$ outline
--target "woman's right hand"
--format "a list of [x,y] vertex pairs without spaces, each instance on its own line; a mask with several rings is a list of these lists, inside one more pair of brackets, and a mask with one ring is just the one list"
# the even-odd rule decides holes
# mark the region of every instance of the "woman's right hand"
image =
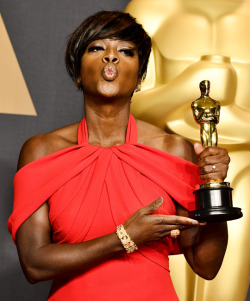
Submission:
[[203,224],[193,219],[187,217],[175,215],[166,215],[152,214],[160,208],[163,202],[163,198],[159,197],[157,200],[146,206],[138,210],[124,223],[124,227],[127,232],[136,245],[140,245],[141,244],[149,241],[153,241],[161,239],[171,234],[171,230],[175,230],[178,229],[182,231],[186,229],[203,225]]

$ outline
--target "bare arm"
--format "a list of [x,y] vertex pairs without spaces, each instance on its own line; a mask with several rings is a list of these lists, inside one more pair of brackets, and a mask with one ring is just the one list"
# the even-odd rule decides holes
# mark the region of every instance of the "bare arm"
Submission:
[[[219,271],[223,260],[227,245],[228,237],[227,226],[227,222],[221,222],[219,223],[209,223],[201,227],[194,229],[189,229],[182,232],[179,238],[179,242],[186,259],[194,271],[200,276],[206,279],[213,279]],[[201,146],[195,145],[196,151],[199,156],[198,166],[200,167],[201,178],[204,180],[216,180],[223,181],[226,176],[229,162],[230,161],[226,150],[215,147],[210,147],[201,152]],[[180,205],[176,203],[177,214],[183,216],[188,216],[188,212]],[[190,151],[188,151],[185,159],[195,163],[193,156],[190,156]],[[216,167],[216,172],[212,172],[212,167],[215,163]]]
[[124,251],[123,247],[115,233],[115,232],[105,236],[89,241],[71,244],[56,244],[51,242],[51,228],[48,216],[49,207],[47,203],[44,203],[41,207],[24,222],[17,232],[16,237],[16,242],[19,256],[24,273],[29,282],[34,283],[40,281],[52,279],[58,277],[63,277],[81,273],[99,263],[113,257],[118,254]]
[[[200,227],[196,229],[189,229],[185,231],[181,232],[179,239],[180,246],[187,261],[196,274],[204,278],[210,280],[214,278],[218,272],[221,266],[223,260],[227,245],[228,234],[227,233],[227,222],[222,222],[220,223],[211,223]],[[177,204],[177,214],[183,216],[188,216],[188,212],[184,208]]]
[[[49,207],[47,203],[45,203],[25,221],[18,230],[16,236],[16,241],[21,264],[27,279],[32,283],[40,281],[79,274],[105,261],[120,255],[124,253],[125,251],[115,232],[109,234],[89,241],[71,244],[59,244],[53,243],[51,239],[52,231],[48,215]],[[152,213],[160,207],[163,199],[159,198],[159,200],[154,202],[147,206],[142,208],[133,214],[124,224],[125,229],[138,246],[143,243],[149,241],[158,240],[170,234],[170,230],[180,227],[182,228],[197,227],[200,223],[189,218],[178,216],[168,216],[152,215]],[[51,152],[51,144],[48,136],[39,136],[32,139],[26,143],[21,153],[19,161],[19,168],[30,162]],[[57,145],[57,147],[63,147],[63,145]]]
[[[102,262],[120,255],[125,252],[123,247],[115,232],[89,241],[71,244],[56,244],[51,241],[51,235],[52,231],[48,216],[49,206],[45,203],[23,223],[17,232],[16,237],[17,246],[20,259],[24,272],[27,278],[31,283],[81,273]],[[142,208],[133,214],[124,224],[126,230],[137,245],[150,241],[158,240],[169,235],[171,230],[176,229],[185,229],[196,228],[200,226],[198,222],[186,217],[186,213],[181,208],[177,208],[179,216],[170,216],[152,215],[152,213],[160,207],[162,203],[161,198],[147,206]],[[215,255],[219,248],[223,252],[225,245],[219,237],[225,237],[223,232],[216,238],[211,236],[212,230],[210,226],[205,226],[202,230],[196,231],[187,230],[182,232],[180,240],[181,246],[188,261],[194,270],[202,276],[209,279],[212,272],[205,275],[201,272],[208,267],[204,254],[209,257],[210,265],[215,267],[213,271],[219,268],[220,263],[222,259],[218,261],[219,256],[204,253],[205,249],[212,246]],[[21,153],[19,161],[19,167],[25,166],[24,165],[53,151],[51,142],[47,141],[48,137],[39,136],[32,139],[25,145]],[[195,156],[193,151],[182,146],[179,141],[175,151],[182,157],[188,157],[194,160]],[[62,148],[66,146],[56,142],[56,148]],[[172,143],[168,143],[168,148],[173,147]],[[218,228],[216,228],[217,235],[219,233]]]
[[[228,234],[227,231],[227,222],[223,223],[214,223],[203,225],[182,231],[178,239],[182,250],[187,261],[194,271],[200,276],[206,279],[213,279],[219,270],[223,260],[227,245]],[[153,138],[147,138],[146,144],[167,152],[196,164],[197,164],[200,169],[200,178],[206,181],[213,180],[223,181],[226,177],[230,159],[226,150],[218,147],[209,147],[204,150],[201,145],[195,143],[195,152],[194,150],[194,146],[183,138],[175,135],[169,135],[158,129],[154,128],[151,131]],[[176,202],[177,216],[188,216],[188,211]],[[216,165],[216,172],[213,172],[212,166]],[[141,136],[146,135],[141,130]],[[151,127],[146,130],[150,132]],[[144,124],[143,128],[148,126]],[[196,158],[198,154],[199,160]]]
[[[55,244],[51,242],[52,231],[49,219],[49,206],[46,202],[24,222],[18,230],[16,236],[16,243],[21,264],[25,275],[29,282],[34,283],[40,281],[52,279],[58,277],[67,276],[81,272],[117,254],[123,252],[123,247],[115,233],[98,238],[94,241],[72,244]],[[55,151],[68,146],[67,141],[59,139],[53,134],[45,134],[36,136],[28,140],[24,145],[20,154],[18,165],[18,169],[35,160]]]
[[[95,239],[84,242],[69,244],[70,243],[60,244],[52,243],[51,238],[51,228],[48,216],[48,204],[45,203],[23,223],[17,232],[16,236],[16,240],[19,256],[24,273],[29,282],[34,283],[59,277],[72,276],[85,271],[109,259],[114,258],[126,252],[123,247],[115,232],[109,234]],[[197,227],[199,223],[191,219],[179,216],[172,216],[150,215],[160,207],[163,199],[159,198],[158,200],[143,208],[134,213],[123,225],[133,240],[139,247],[144,242],[158,240],[169,235],[171,230],[178,228],[183,228]]]

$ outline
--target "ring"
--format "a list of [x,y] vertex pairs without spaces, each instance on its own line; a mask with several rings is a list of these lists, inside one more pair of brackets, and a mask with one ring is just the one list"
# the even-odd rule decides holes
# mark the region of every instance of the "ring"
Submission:
[[180,230],[178,229],[174,229],[176,230],[171,230],[170,235],[172,238],[177,238],[180,234]]
[[212,172],[215,172],[216,168],[216,166],[214,164],[212,167]]

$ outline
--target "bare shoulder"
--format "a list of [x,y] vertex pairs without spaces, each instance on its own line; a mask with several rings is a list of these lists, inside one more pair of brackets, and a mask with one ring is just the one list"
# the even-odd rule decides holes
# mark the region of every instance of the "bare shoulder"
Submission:
[[48,133],[39,134],[32,137],[27,140],[24,144],[21,150],[18,162],[18,169],[33,161],[50,154],[60,150],[77,144],[77,134],[78,130],[79,122],[73,124],[54,130]]
[[196,154],[195,156],[193,145],[187,140],[180,136],[166,133],[165,131],[149,123],[140,120],[136,120],[137,124],[138,138],[138,142],[158,149],[174,155],[189,161],[196,163],[197,161]]

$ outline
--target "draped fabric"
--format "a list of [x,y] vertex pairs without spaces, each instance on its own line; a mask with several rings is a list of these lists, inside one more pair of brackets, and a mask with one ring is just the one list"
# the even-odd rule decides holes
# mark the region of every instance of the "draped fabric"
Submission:
[[[48,200],[49,208],[49,217],[53,233],[53,243],[74,243],[89,240],[115,231],[118,225],[125,222],[136,210],[149,204],[160,196],[164,199],[163,205],[156,213],[170,215],[176,214],[173,199],[188,210],[195,210],[195,204],[193,194],[194,186],[200,182],[198,168],[192,163],[151,147],[137,143],[137,130],[135,118],[130,114],[127,129],[126,142],[121,145],[107,148],[89,144],[87,126],[85,118],[81,121],[78,131],[78,145],[61,150],[34,161],[19,170],[14,179],[14,203],[13,212],[8,221],[8,228],[15,242],[16,231],[26,219],[44,203]],[[180,252],[177,241],[168,237],[158,242],[153,242],[140,246],[138,251],[106,262],[76,277],[58,280],[53,282],[49,300],[147,300],[151,297],[160,300],[178,300],[169,275],[168,254],[176,254]]]

